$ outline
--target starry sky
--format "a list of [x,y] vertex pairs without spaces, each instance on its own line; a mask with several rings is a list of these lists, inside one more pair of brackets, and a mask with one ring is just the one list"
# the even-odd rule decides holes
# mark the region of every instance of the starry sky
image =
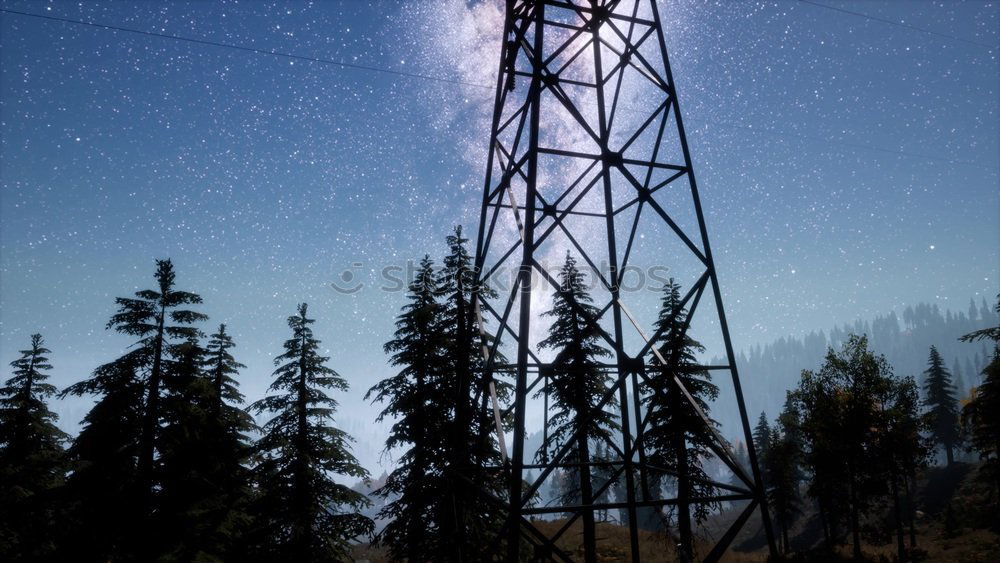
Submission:
[[[155,258],[172,258],[179,288],[202,294],[210,325],[225,322],[236,340],[248,399],[262,397],[296,303],[307,301],[333,366],[352,383],[352,391],[341,399],[340,423],[359,437],[356,453],[369,468],[378,463],[384,427],[373,423],[375,409],[362,400],[363,391],[391,372],[382,350],[405,295],[383,289],[383,268],[403,268],[426,253],[439,257],[452,224],[476,232],[503,15],[500,0],[444,0],[437,2],[169,2],[53,2],[1,0],[3,9],[141,30],[142,34],[0,12],[0,359],[6,367],[35,331],[44,334],[53,353],[53,384],[66,387],[122,352],[131,341],[104,329],[117,297],[151,286]],[[661,15],[736,349],[926,302],[963,310],[970,297],[992,299],[1000,286],[1000,71],[1000,9],[992,2],[712,2],[662,1]],[[55,402],[63,427],[72,432],[90,405],[86,399]],[[348,295],[334,290],[334,283],[361,289]]]

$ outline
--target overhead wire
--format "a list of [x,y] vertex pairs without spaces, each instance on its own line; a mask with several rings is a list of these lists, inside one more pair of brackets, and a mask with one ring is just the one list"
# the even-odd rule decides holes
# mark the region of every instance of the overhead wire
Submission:
[[[341,68],[388,74],[403,77],[465,86],[482,89],[484,93],[492,90],[494,86],[444,77],[322,58],[248,46],[137,29],[115,25],[1,8],[0,12],[20,16],[120,32],[180,41],[206,46],[232,49],[255,54],[272,56],[336,66]],[[763,128],[706,120],[695,120],[740,130],[777,137],[794,137],[832,145],[838,145],[856,150],[866,150],[914,158],[972,166],[992,170],[996,168],[975,162],[893,149],[860,143],[841,141]],[[905,28],[991,48],[991,46],[893,21],[880,18],[807,0],[798,0],[804,3]],[[638,114],[644,112],[624,105],[623,110]]]

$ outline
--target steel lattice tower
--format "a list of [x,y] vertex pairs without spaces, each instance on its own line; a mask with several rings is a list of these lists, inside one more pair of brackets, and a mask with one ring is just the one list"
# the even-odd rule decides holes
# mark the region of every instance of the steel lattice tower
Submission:
[[[514,281],[496,297],[476,300],[483,339],[487,376],[512,375],[513,402],[502,412],[493,393],[495,418],[513,417],[513,441],[509,455],[502,433],[498,434],[508,480],[507,499],[495,499],[507,509],[507,524],[495,547],[506,542],[506,560],[523,558],[528,545],[538,559],[571,560],[554,545],[575,520],[583,519],[585,561],[595,561],[594,512],[620,509],[627,514],[632,561],[639,561],[639,510],[671,506],[676,510],[682,560],[691,557],[682,546],[691,546],[691,507],[698,503],[745,501],[747,505],[702,560],[718,560],[754,510],[760,510],[772,554],[774,543],[704,218],[655,0],[507,0],[506,12],[476,256],[478,283],[489,286],[503,273],[514,271]],[[713,438],[712,452],[740,481],[736,484],[711,481],[719,494],[707,499],[647,490],[643,436],[649,427],[641,401],[647,359],[658,353],[652,343],[660,336],[648,320],[648,307],[629,309],[624,277],[637,246],[653,240],[664,247],[645,247],[672,268],[685,260],[694,265],[679,309],[688,310],[682,326],[685,333],[701,315],[708,315],[725,351],[725,365],[702,366],[716,377],[730,373],[732,402],[737,408],[751,467],[745,469],[676,375],[673,383],[694,408]],[[621,427],[621,442],[617,445],[610,480],[595,483],[577,506],[532,506],[531,499],[556,468],[596,469],[598,463],[564,459],[570,441],[550,459],[532,459],[534,452],[524,451],[528,400],[536,396],[550,368],[538,348],[539,291],[559,291],[559,281],[541,259],[559,243],[592,268],[598,287],[594,300],[600,314],[592,320],[613,358],[601,367],[614,378],[596,408],[616,408]],[[570,515],[565,526],[550,538],[538,532],[526,517],[554,513]],[[616,480],[624,482],[624,497],[613,502],[595,502]],[[547,433],[549,407],[546,395],[542,423]],[[693,218],[686,224],[675,217],[684,212]],[[508,364],[494,359],[507,349]],[[526,471],[541,473],[526,483]],[[682,484],[687,475],[673,476]]]

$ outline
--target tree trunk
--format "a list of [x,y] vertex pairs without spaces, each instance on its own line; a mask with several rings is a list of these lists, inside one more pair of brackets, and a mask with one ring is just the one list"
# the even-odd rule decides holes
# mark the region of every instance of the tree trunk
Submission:
[[905,490],[907,506],[907,513],[909,525],[909,533],[910,547],[915,548],[917,544],[915,530],[915,508],[910,476],[906,476],[904,479]]
[[687,563],[693,560],[693,548],[690,505],[688,500],[690,496],[690,483],[688,479],[688,460],[685,439],[679,420],[683,411],[683,406],[679,389],[675,387],[671,395],[673,406],[676,430],[674,438],[674,447],[677,452],[677,462],[678,476],[677,480],[678,512],[678,528],[680,535],[680,546],[678,558],[682,563]]
[[831,536],[824,503],[818,500],[817,502],[818,506],[818,511],[823,531],[825,544],[827,548],[832,548]]
[[862,556],[860,534],[860,518],[857,503],[857,497],[853,481],[850,485],[850,492],[849,496],[851,505],[850,510],[852,540],[853,546],[853,556],[855,560],[861,560]]
[[162,354],[165,319],[165,305],[162,304],[157,321],[157,332],[154,340],[153,361],[149,379],[146,406],[142,424],[138,465],[140,505],[143,514],[148,515],[152,508],[152,488],[153,484],[152,469],[154,451],[155,429],[158,423],[159,397],[159,387],[161,382],[162,362]]
[[[581,499],[581,504],[585,506],[583,510],[583,523],[585,562],[590,563],[596,563],[596,528],[594,512],[592,508],[593,498],[590,468],[590,458],[588,440],[588,434],[583,427],[577,427],[580,468],[579,472]],[[581,422],[584,417],[589,418],[589,403],[584,394],[583,383],[586,367],[582,362],[576,362],[579,371],[576,375],[578,379],[576,391],[577,407],[577,420]]]
[[951,444],[946,444],[945,447],[947,466],[952,466],[954,462],[953,448]]
[[904,533],[902,516],[902,512],[900,506],[899,494],[897,482],[897,476],[894,474],[891,480],[891,485],[893,501],[893,506],[896,529],[898,558],[900,563],[904,563],[907,561],[904,537]]

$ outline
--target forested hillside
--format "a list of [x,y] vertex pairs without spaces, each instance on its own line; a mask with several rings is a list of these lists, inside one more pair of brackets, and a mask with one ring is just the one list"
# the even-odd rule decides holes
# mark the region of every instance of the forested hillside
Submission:
[[[894,312],[816,332],[811,332],[803,337],[788,337],[738,353],[737,362],[751,422],[762,411],[775,415],[780,410],[785,399],[785,392],[797,385],[802,369],[815,369],[821,364],[829,347],[839,347],[851,333],[868,335],[872,349],[885,356],[897,376],[914,376],[920,384],[930,346],[935,346],[951,373],[960,399],[966,398],[971,387],[979,383],[981,371],[990,360],[990,352],[984,343],[967,343],[958,341],[960,336],[998,323],[998,316],[982,298],[978,304],[971,298],[966,311],[941,310],[940,306],[923,303],[906,307],[899,316]],[[735,437],[740,432],[736,406],[727,393],[720,393],[720,404],[714,409],[727,434]],[[722,363],[717,357],[711,363]]]

